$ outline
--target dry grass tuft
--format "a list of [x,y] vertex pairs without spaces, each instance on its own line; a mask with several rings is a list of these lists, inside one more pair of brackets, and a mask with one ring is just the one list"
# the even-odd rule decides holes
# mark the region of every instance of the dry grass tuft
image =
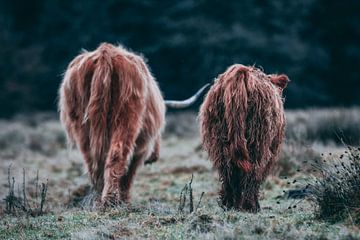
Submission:
[[[194,211],[194,207],[193,190],[192,188],[193,176],[194,178],[193,174],[192,174],[190,182],[185,185],[181,191],[180,196],[178,211],[180,213],[184,213],[184,211],[186,206],[187,194],[189,198],[188,208],[189,206],[189,213],[195,212]],[[199,208],[203,197],[205,193],[206,192],[202,192],[197,205],[195,211]]]
[[35,193],[33,197],[28,198],[26,191],[26,184],[25,169],[23,169],[23,175],[22,190],[20,193],[20,187],[18,190],[18,194],[15,194],[15,178],[11,176],[11,165],[8,168],[8,184],[9,190],[8,194],[4,199],[6,207],[5,208],[5,213],[13,215],[19,215],[21,212],[26,214],[26,215],[34,217],[42,215],[46,212],[44,210],[45,206],[48,187],[48,182],[39,184],[38,171],[36,179],[34,183]]

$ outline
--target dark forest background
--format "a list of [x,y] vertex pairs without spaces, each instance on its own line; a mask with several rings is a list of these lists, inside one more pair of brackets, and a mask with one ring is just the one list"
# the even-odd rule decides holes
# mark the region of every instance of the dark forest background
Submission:
[[339,1],[335,0],[270,0],[215,1],[195,0],[167,1],[144,0],[140,1],[98,1],[94,0],[80,1],[53,0],[9,1],[0,0],[0,117],[7,117],[19,112],[56,110],[57,91],[64,71],[67,65],[79,52],[82,48],[92,50],[102,42],[120,43],[136,52],[144,54],[166,98],[179,99],[187,97],[204,84],[211,81],[228,66],[234,63],[262,66],[267,73],[286,73],[292,81],[286,92],[286,108],[299,108],[317,106],[347,106],[360,105],[360,0]]

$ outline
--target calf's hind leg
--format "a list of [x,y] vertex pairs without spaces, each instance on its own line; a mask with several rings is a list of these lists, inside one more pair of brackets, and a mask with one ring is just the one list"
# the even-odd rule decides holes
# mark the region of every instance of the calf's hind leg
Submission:
[[258,199],[259,189],[259,183],[255,179],[252,172],[246,173],[241,169],[235,168],[232,175],[238,176],[233,183],[235,189],[234,193],[234,201],[235,201],[234,205],[235,209],[243,211],[251,212],[255,213],[260,211],[260,207]]
[[253,182],[254,177],[251,177],[251,173],[246,173],[235,165],[230,166],[224,166],[219,169],[219,173],[222,184],[222,188],[220,192],[220,198],[223,206],[227,209],[234,209],[242,211],[253,212],[257,212],[261,209],[258,201],[259,185],[257,182]]
[[234,194],[233,184],[231,183],[232,179],[231,177],[231,173],[232,169],[227,166],[221,166],[219,169],[219,176],[221,183],[221,189],[219,195],[220,195],[220,199],[222,206],[226,209],[230,209],[234,207],[234,198],[233,194]]

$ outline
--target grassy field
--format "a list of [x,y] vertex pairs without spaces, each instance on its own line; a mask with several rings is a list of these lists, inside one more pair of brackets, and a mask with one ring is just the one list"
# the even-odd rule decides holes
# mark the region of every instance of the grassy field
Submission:
[[[34,194],[34,183],[38,169],[40,182],[48,180],[48,192],[46,204],[46,214],[36,217],[32,217],[20,212],[16,216],[5,214],[5,202],[0,203],[0,239],[191,239],[360,239],[360,228],[349,219],[338,223],[331,223],[318,219],[315,213],[316,206],[308,200],[296,200],[287,198],[286,190],[304,186],[308,180],[312,178],[310,164],[303,163],[321,159],[320,153],[330,153],[335,156],[344,150],[340,138],[358,145],[360,137],[360,109],[337,109],[331,110],[287,111],[288,126],[286,142],[274,173],[263,185],[261,192],[261,213],[255,214],[225,211],[217,204],[217,195],[219,187],[217,176],[201,147],[197,127],[196,116],[191,113],[185,113],[167,116],[168,124],[164,134],[160,160],[152,165],[141,167],[137,175],[131,192],[132,196],[131,204],[104,211],[92,205],[89,197],[79,203],[78,198],[87,186],[88,180],[81,156],[77,150],[67,150],[64,133],[55,115],[49,114],[37,114],[33,116],[19,116],[11,120],[0,120],[0,199],[4,199],[8,193],[8,168],[11,164],[11,173],[15,180],[15,191],[22,191],[22,172],[25,168],[27,183],[26,191],[30,199]],[[189,213],[189,204],[179,213],[180,195],[181,191],[194,175],[192,186],[194,196],[195,212]],[[199,204],[202,191],[204,195]]]

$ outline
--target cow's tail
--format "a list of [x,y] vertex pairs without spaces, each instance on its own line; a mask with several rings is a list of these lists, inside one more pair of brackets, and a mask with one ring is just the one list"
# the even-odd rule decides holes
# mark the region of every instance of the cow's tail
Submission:
[[94,51],[92,56],[84,61],[92,61],[94,65],[94,70],[92,75],[90,92],[88,104],[86,108],[83,120],[84,124],[89,124],[89,135],[90,147],[93,157],[99,161],[105,161],[106,156],[110,145],[110,139],[112,111],[112,104],[114,103],[115,97],[113,93],[116,93],[116,98],[121,95],[124,90],[117,81],[119,81],[117,73],[118,70],[114,68],[115,61],[114,57],[118,56],[116,47],[105,43],[100,45],[98,49]]
[[211,84],[205,84],[204,86],[197,91],[194,95],[187,99],[179,101],[177,100],[165,100],[165,105],[172,108],[179,109],[186,108],[190,106],[196,102],[203,93],[210,85]]

